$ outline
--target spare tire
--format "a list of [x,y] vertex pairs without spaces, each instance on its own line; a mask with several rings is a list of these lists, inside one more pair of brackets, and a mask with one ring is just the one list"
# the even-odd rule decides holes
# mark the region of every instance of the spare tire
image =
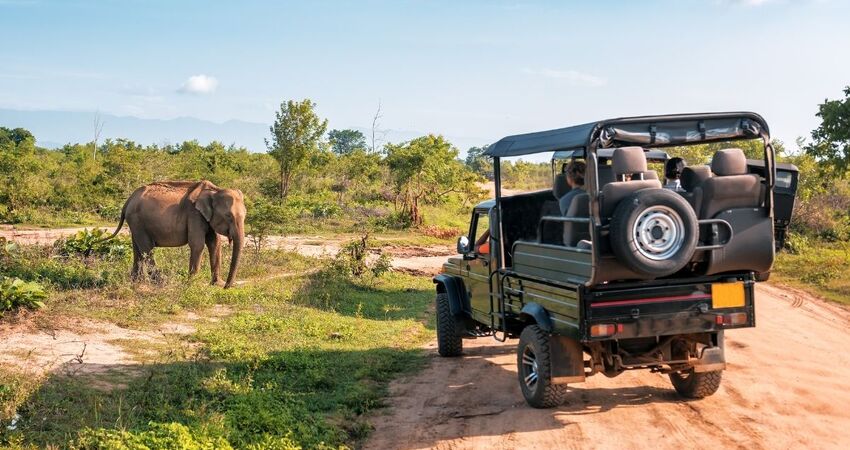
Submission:
[[619,261],[641,276],[656,278],[670,275],[682,269],[692,258],[698,239],[698,220],[692,207],[682,196],[670,190],[664,189],[644,189],[637,192],[619,202],[613,214],[610,230],[611,246]]

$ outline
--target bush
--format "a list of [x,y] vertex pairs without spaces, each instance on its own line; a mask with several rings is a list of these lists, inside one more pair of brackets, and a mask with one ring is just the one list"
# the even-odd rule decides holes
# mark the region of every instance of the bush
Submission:
[[108,259],[120,259],[125,257],[129,253],[130,245],[126,239],[117,237],[112,239],[106,240],[111,233],[101,229],[95,229],[91,230],[85,229],[68,238],[56,241],[55,246],[62,255],[69,256],[77,255],[85,257],[97,256]]
[[378,277],[390,271],[392,266],[392,261],[390,256],[379,251],[378,259],[370,263],[368,259],[369,254],[372,253],[372,247],[368,233],[361,238],[350,242],[344,245],[338,253],[331,264],[332,271],[352,277],[359,278],[369,273],[376,277]]
[[32,309],[36,309],[44,307],[43,301],[48,297],[44,289],[40,284],[32,282],[26,282],[18,278],[14,278],[0,277],[0,318],[7,311],[11,311],[23,307]]

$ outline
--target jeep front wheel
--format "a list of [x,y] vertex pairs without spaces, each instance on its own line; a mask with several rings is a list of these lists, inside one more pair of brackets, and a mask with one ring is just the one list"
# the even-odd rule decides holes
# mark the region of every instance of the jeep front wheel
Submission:
[[700,399],[714,394],[719,388],[722,378],[722,371],[714,371],[697,373],[691,370],[680,372],[673,372],[669,374],[670,379],[677,393],[683,397],[693,399]]
[[436,297],[437,329],[438,351],[439,355],[445,357],[452,357],[461,355],[462,351],[462,341],[463,325],[451,312],[448,295],[445,293],[439,293]]
[[520,338],[517,353],[518,379],[524,397],[528,404],[535,408],[548,408],[556,406],[563,402],[566,392],[566,385],[553,384],[551,378],[552,370],[550,348],[550,335],[535,325],[530,325],[523,329]]

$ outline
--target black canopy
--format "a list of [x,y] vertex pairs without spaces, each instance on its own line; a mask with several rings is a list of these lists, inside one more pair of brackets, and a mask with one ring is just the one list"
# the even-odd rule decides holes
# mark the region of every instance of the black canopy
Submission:
[[489,147],[485,154],[494,157],[507,157],[554,151],[584,148],[593,140],[598,139],[601,148],[635,145],[647,147],[659,147],[716,141],[755,138],[768,131],[767,125],[762,117],[752,112],[685,114],[618,118],[551,130],[505,137]]

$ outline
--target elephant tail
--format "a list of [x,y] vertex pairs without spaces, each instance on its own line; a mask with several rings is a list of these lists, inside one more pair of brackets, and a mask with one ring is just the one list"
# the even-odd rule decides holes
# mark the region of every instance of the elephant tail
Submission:
[[119,223],[116,229],[113,234],[108,237],[102,239],[97,242],[103,242],[108,241],[115,238],[120,232],[125,222],[126,212],[129,202],[129,198],[122,208],[122,211],[120,217]]

